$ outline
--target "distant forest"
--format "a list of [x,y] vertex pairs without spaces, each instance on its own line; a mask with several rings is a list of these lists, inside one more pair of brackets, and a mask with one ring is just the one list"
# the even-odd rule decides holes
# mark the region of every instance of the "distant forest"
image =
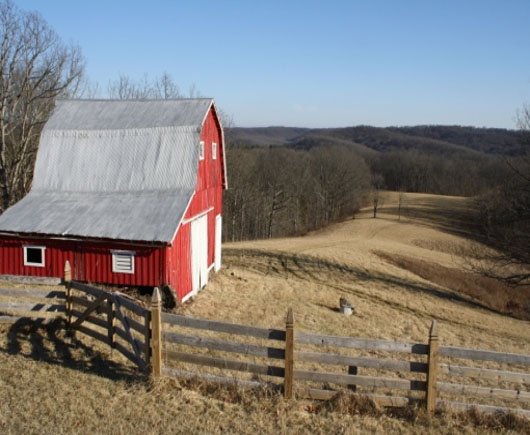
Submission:
[[374,189],[466,196],[481,195],[502,184],[512,176],[513,170],[507,162],[525,155],[527,137],[523,131],[455,126],[427,126],[379,128],[366,126],[343,128],[313,129],[277,127],[259,128],[231,128],[226,131],[228,149],[227,154],[230,189],[226,191],[225,210],[225,240],[229,241],[280,236],[299,235],[353,215]]

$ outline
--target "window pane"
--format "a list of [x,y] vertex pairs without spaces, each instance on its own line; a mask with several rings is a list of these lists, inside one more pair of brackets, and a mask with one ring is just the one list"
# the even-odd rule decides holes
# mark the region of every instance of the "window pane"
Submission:
[[39,248],[27,248],[26,250],[27,262],[30,263],[34,263],[39,264],[43,263],[43,257],[42,259],[43,251],[43,250]]

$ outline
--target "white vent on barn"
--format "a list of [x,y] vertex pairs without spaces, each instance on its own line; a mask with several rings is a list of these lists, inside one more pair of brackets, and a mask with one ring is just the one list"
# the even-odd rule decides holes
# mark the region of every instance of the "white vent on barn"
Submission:
[[215,160],[217,159],[217,143],[213,142],[212,143],[212,159]]
[[125,273],[134,274],[134,259],[135,253],[130,251],[112,251],[112,271],[115,273]]

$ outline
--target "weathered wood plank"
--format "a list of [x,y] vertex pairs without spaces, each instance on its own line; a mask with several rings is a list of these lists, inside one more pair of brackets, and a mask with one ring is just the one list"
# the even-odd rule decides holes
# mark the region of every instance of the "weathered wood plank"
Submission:
[[[150,315],[151,319],[150,338],[150,362],[151,374],[155,379],[161,377],[163,364],[162,357],[162,347],[163,343],[162,338],[162,323],[161,319],[162,307],[162,302],[160,292],[158,287],[155,287],[152,295]],[[148,320],[146,319],[147,324],[149,324]]]
[[427,364],[420,362],[397,360],[362,357],[353,357],[335,354],[314,352],[306,352],[298,351],[294,353],[296,361],[314,362],[324,364],[344,366],[354,366],[387,370],[392,370],[408,372],[427,373]]
[[168,350],[165,353],[167,359],[179,361],[194,364],[208,366],[223,369],[239,371],[271,376],[284,377],[284,368],[280,367],[253,363],[242,361],[229,360],[220,358],[216,358],[204,355],[196,355]]
[[[116,325],[114,329],[115,334],[122,338],[126,343],[130,344],[131,340],[131,339],[129,335],[125,330]],[[142,350],[145,346],[145,343],[139,339],[133,338],[132,340],[134,340],[136,346],[140,351],[138,356],[140,357]]]
[[190,379],[195,379],[204,381],[229,385],[235,385],[242,388],[269,388],[280,391],[281,385],[270,382],[253,381],[240,379],[233,377],[226,377],[203,373],[185,371],[169,367],[164,367],[161,372],[166,376],[177,378]]
[[77,281],[71,281],[70,284],[70,288],[78,290],[90,294],[95,297],[100,297],[98,296],[109,294],[109,293],[103,290],[87,284],[81,283]]
[[[349,395],[361,398],[365,397],[373,401],[380,406],[389,407],[401,407],[418,401],[419,400],[405,397],[380,395],[367,393],[365,394],[360,394],[348,392]],[[295,387],[295,393],[298,397],[316,400],[330,400],[340,392],[336,390],[324,390],[312,388],[300,387]]]
[[72,323],[72,327],[75,328],[80,325],[81,325],[84,320],[93,312],[100,306],[103,306],[106,300],[108,294],[102,293],[92,302],[89,305],[80,317],[79,317]]
[[203,348],[247,355],[251,355],[260,357],[278,359],[284,359],[284,349],[253,345],[241,343],[230,342],[223,340],[181,334],[165,331],[163,333],[164,340],[168,343],[178,344]]
[[295,337],[297,343],[318,345],[371,350],[391,351],[424,355],[428,353],[428,346],[425,344],[405,343],[385,340],[358,338],[350,337],[330,336],[301,332],[296,332]]
[[437,321],[433,319],[429,334],[428,370],[427,377],[426,406],[427,412],[432,415],[436,409],[436,400],[438,392],[437,385],[438,366],[439,348],[439,343]]
[[118,301],[120,305],[140,316],[145,316],[149,313],[148,309],[140,305],[133,300],[127,297],[123,294],[117,292],[112,294],[116,301]]
[[284,397],[287,399],[291,399],[293,395],[294,367],[294,316],[292,308],[289,308],[286,319],[286,336],[285,343],[284,386]]
[[481,360],[512,364],[526,365],[530,365],[530,355],[496,352],[495,351],[479,350],[465,348],[445,346],[441,346],[439,350],[441,356],[474,360]]
[[105,335],[99,332],[88,327],[86,326],[80,325],[75,327],[75,331],[76,330],[85,334],[93,338],[106,344],[108,344],[108,337]]
[[440,364],[439,366],[442,372],[452,376],[469,377],[473,377],[485,379],[492,379],[502,381],[509,381],[517,383],[526,383],[530,384],[530,373],[516,372],[474,367],[461,366],[452,364]]
[[32,289],[20,289],[12,288],[10,289],[0,288],[0,296],[8,296],[28,298],[49,299],[53,298],[56,299],[65,299],[65,292],[60,290],[54,290]]
[[[121,304],[123,301],[117,295],[113,294],[112,299],[114,303],[115,309],[115,318],[119,319],[123,327],[126,334],[126,340],[128,340],[137,358],[141,359],[141,353],[140,346],[137,345],[136,340],[132,334],[128,319],[121,311]],[[116,325],[116,333],[118,329]]]
[[519,390],[511,390],[476,386],[472,385],[457,384],[451,383],[438,382],[437,387],[439,391],[454,394],[463,395],[486,396],[494,398],[502,398],[526,401],[530,401],[530,392]]
[[141,334],[145,334],[146,329],[146,325],[141,323],[135,319],[132,318],[126,315],[124,315],[131,329],[133,329],[136,331]]
[[52,286],[61,284],[61,278],[53,277],[36,277],[30,276],[8,275],[0,275],[0,281],[5,281],[10,283],[19,284],[29,284],[44,285],[48,285]]
[[488,413],[512,413],[528,417],[530,418],[530,410],[516,408],[504,407],[488,405],[483,405],[477,404],[456,402],[439,399],[437,401],[437,407],[458,410],[467,411],[465,410],[475,409],[481,412]]
[[136,364],[141,370],[146,371],[147,367],[145,363],[142,359],[137,357],[137,356],[126,347],[119,342],[117,340],[114,344],[114,348],[117,350],[124,356],[132,362]]
[[167,313],[162,313],[162,322],[170,324],[185,327],[197,329],[213,331],[238,335],[250,336],[258,338],[285,341],[285,331],[273,329],[268,329],[229,323],[195,318]]
[[80,305],[84,307],[88,307],[94,301],[91,301],[85,298],[71,295],[73,296],[70,296],[69,301],[73,304]]
[[317,382],[326,382],[344,385],[355,385],[371,387],[376,387],[417,391],[426,391],[426,383],[425,381],[390,378],[375,377],[319,372],[299,370],[294,370],[294,376],[296,380],[303,380]]
[[[89,317],[85,317],[84,322],[88,322],[103,328],[107,329],[108,325],[106,320],[92,315],[87,316]],[[83,312],[73,309],[71,312],[72,316],[79,317],[83,316]]]
[[58,304],[41,303],[25,302],[0,302],[0,312],[5,311],[13,312],[18,311],[31,311],[54,312],[65,312],[65,307],[64,303]]

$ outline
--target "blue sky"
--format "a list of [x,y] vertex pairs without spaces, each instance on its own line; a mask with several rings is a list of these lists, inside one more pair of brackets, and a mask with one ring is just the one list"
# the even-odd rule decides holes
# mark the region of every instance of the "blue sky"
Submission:
[[232,115],[236,126],[261,126],[278,125],[312,127],[332,127],[365,124],[379,126],[429,124],[453,124],[515,128],[515,111],[530,100],[530,0],[390,1],[310,1],[188,1],[14,0],[24,10],[37,10],[64,40],[80,45],[87,61],[87,75],[105,91],[108,81],[124,74],[140,79],[146,72],[151,78],[168,71],[184,91],[194,84],[204,96],[214,97],[220,107]]

